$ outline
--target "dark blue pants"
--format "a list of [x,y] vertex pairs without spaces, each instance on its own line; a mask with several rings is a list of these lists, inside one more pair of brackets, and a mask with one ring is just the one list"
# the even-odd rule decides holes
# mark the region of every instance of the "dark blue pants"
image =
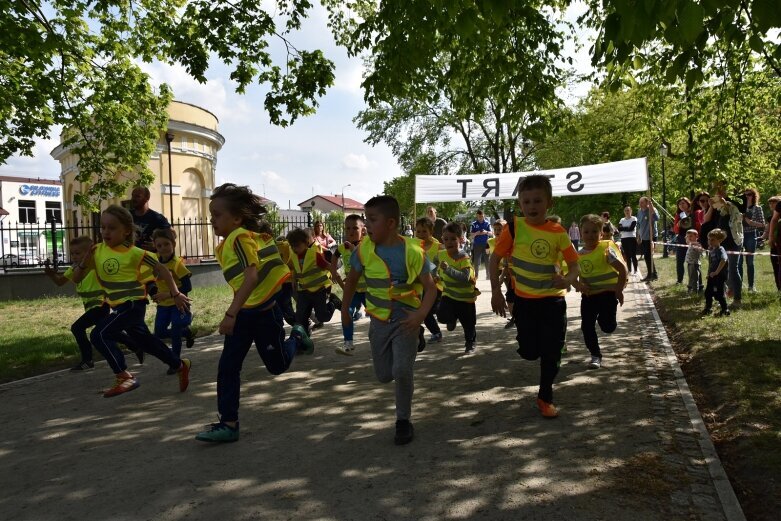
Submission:
[[519,346],[517,351],[521,357],[527,360],[533,360],[540,359],[540,380],[538,397],[549,403],[553,401],[552,385],[558,373],[567,331],[566,302],[564,297],[525,298],[516,295],[514,300],[513,311],[517,333],[516,339]]
[[233,334],[225,336],[223,352],[219,360],[217,386],[218,412],[222,421],[237,421],[240,395],[241,372],[244,360],[253,342],[268,371],[274,375],[282,374],[288,369],[296,353],[298,342],[295,338],[291,337],[286,340],[283,324],[283,313],[277,304],[266,310],[254,308],[241,310],[237,315]]
[[677,282],[679,284],[683,282],[686,271],[686,265],[685,260],[687,253],[687,249],[685,246],[685,238],[683,243],[677,240],[677,247],[675,247],[676,268]]
[[192,314],[189,312],[181,312],[175,305],[171,306],[162,306],[158,305],[155,319],[154,330],[154,335],[160,339],[171,338],[171,348],[175,356],[179,357],[181,353],[182,339],[186,327],[192,323]]
[[[757,239],[757,231],[755,230],[745,231],[744,238],[743,247],[746,252],[753,253],[756,251]],[[755,277],[754,255],[745,256],[745,260],[747,271],[748,287],[753,289],[754,285]],[[744,256],[738,256],[738,269],[742,280],[744,272],[743,269]]]
[[437,296],[434,304],[431,308],[429,312],[424,320],[424,323],[428,330],[434,335],[441,334],[441,330],[438,324],[436,314],[438,311],[441,301],[442,295],[441,291],[437,290]]
[[178,369],[182,363],[179,357],[175,356],[165,343],[150,332],[144,321],[147,301],[137,300],[123,303],[116,307],[98,323],[92,331],[90,338],[95,348],[105,357],[115,375],[128,369],[124,357],[116,342],[120,341],[125,342],[125,338],[129,337],[132,347],[143,351],[159,359],[173,369]]
[[[355,292],[350,304],[349,312],[352,317],[355,313],[355,312],[360,310],[362,305],[365,306],[365,292]],[[354,336],[354,322],[352,320],[348,326],[342,326],[343,332],[344,340],[348,341],[352,341]]]
[[110,306],[104,305],[92,308],[88,310],[71,325],[71,331],[76,340],[80,353],[82,362],[89,362],[93,360],[92,353],[92,345],[87,334],[87,329],[96,325],[110,313]]
[[290,281],[282,284],[280,289],[276,296],[277,302],[283,313],[283,317],[286,323],[291,326],[296,324],[295,313],[292,302],[293,296],[293,285]]
[[581,328],[586,346],[592,356],[602,357],[595,325],[599,324],[601,330],[606,333],[613,333],[617,327],[616,316],[618,301],[613,291],[603,292],[588,296],[583,296],[581,302]]

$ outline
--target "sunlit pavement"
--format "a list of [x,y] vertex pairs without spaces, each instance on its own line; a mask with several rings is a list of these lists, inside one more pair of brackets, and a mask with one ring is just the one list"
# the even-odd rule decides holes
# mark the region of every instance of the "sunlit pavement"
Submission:
[[391,520],[487,519],[604,520],[741,519],[723,480],[696,423],[692,423],[673,363],[655,321],[646,286],[631,279],[615,334],[600,336],[605,365],[600,370],[587,369],[588,356],[579,328],[579,294],[570,293],[568,346],[554,390],[560,418],[544,420],[534,406],[540,363],[523,361],[516,355],[515,329],[504,330],[505,320],[491,314],[489,282],[480,280],[477,351],[466,356],[460,327],[418,355],[415,371],[416,387],[413,405],[414,442],[401,448],[393,444],[394,424],[393,385],[376,382],[369,354],[366,318],[356,324],[356,356],[340,356],[333,351],[342,339],[338,316],[314,335],[316,355],[297,358],[288,373],[274,378],[266,372],[254,349],[246,359],[243,373],[240,441],[227,445],[207,445],[192,439],[204,424],[216,421],[216,367],[222,344],[219,336],[203,338],[187,353],[194,362],[190,390],[179,394],[175,376],[165,376],[166,366],[149,356],[145,365],[130,367],[140,377],[140,389],[108,400],[99,393],[113,381],[105,362],[86,374],[61,373],[0,388],[4,432],[0,444],[0,520],[246,519]]

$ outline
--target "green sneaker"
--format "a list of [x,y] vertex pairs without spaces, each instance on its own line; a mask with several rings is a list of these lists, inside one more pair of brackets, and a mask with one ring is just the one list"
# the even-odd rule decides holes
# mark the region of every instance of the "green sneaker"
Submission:
[[305,329],[300,325],[295,325],[292,329],[291,336],[295,335],[299,337],[301,344],[301,348],[304,354],[312,355],[314,352],[314,345],[312,341],[306,333]]
[[211,424],[208,425],[209,429],[205,431],[198,433],[195,438],[196,440],[206,442],[223,443],[239,441],[239,425],[237,421],[235,429],[220,421],[219,423]]

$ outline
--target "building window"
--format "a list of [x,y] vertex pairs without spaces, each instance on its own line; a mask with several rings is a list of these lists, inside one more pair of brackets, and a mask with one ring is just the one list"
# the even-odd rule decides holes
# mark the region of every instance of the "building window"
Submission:
[[33,224],[37,222],[36,209],[36,205],[34,200],[19,200],[18,204],[19,212],[19,223],[28,224]]
[[62,225],[62,210],[60,202],[45,202],[46,210],[46,223],[55,222]]

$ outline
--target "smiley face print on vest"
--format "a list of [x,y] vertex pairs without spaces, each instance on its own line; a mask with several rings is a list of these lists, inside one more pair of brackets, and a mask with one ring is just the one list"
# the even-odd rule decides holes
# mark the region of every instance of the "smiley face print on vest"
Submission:
[[536,239],[531,245],[530,250],[532,254],[535,258],[542,259],[546,258],[549,256],[551,249],[550,244],[544,239]]
[[579,263],[580,264],[580,268],[583,274],[586,275],[590,274],[594,270],[594,266],[592,262],[589,260],[584,260]]
[[103,269],[107,274],[111,275],[116,274],[119,270],[119,261],[115,258],[109,258],[103,262]]

